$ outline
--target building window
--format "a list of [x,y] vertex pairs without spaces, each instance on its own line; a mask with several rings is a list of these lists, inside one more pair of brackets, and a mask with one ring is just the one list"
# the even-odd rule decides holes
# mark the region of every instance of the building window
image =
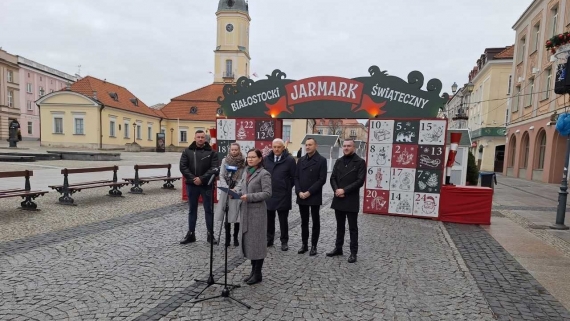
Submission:
[[142,135],[141,126],[140,124],[136,124],[136,139],[140,140],[142,139]]
[[521,86],[517,86],[515,92],[515,97],[514,101],[513,108],[512,107],[513,112],[517,112],[519,108],[519,104],[521,91]]
[[520,41],[520,49],[518,57],[518,61],[519,63],[523,61],[526,49],[526,37],[523,37]]
[[539,134],[537,139],[538,145],[537,164],[536,169],[543,169],[544,167],[546,148],[546,139],[547,141],[546,133],[543,129]]
[[350,134],[351,137],[356,137],[357,136],[356,131],[355,129],[351,129]]
[[7,71],[7,82],[12,83],[14,82],[13,71],[9,71],[11,70]]
[[110,130],[109,135],[112,137],[116,137],[116,124],[115,120],[111,120],[109,126],[110,124]]
[[33,122],[28,122],[27,125],[27,129],[28,135],[32,135],[33,133]]
[[39,86],[39,96],[41,97],[43,96],[45,92],[44,93],[44,88],[41,86]]
[[509,75],[508,84],[508,86],[507,91],[508,89],[507,95],[510,95],[511,93],[512,79],[512,75]]
[[152,140],[152,126],[150,123],[148,126],[148,133],[147,131],[148,138],[147,138],[149,141]]
[[534,83],[534,78],[529,80],[529,92],[527,96],[528,98],[526,105],[527,106],[531,106],[533,102]]
[[83,135],[85,134],[84,129],[84,121],[83,117],[79,117],[75,116],[74,119],[74,134],[79,135]]
[[323,133],[323,129],[318,129],[317,132],[318,134],[322,135]]
[[26,89],[27,93],[32,93],[32,85],[31,83],[27,83]]
[[522,139],[521,146],[521,158],[519,166],[519,168],[525,168],[525,170],[528,166],[529,154],[529,136],[528,132],[525,132]]
[[553,36],[557,34],[558,16],[558,7],[554,7],[551,11],[552,17],[552,23],[551,36]]
[[32,102],[33,101],[29,100],[27,102],[27,109],[28,111],[32,111],[33,109]]
[[233,73],[233,61],[231,60],[226,60],[226,68],[225,75],[227,76],[231,76]]
[[126,122],[124,124],[124,138],[130,138],[130,135],[129,124],[130,123]]
[[180,142],[187,142],[187,130],[180,130]]
[[534,26],[534,30],[533,35],[534,36],[533,43],[533,52],[537,50],[538,50],[539,46],[540,36],[540,23],[538,23]]
[[545,86],[543,94],[543,99],[548,99],[550,96],[551,85],[552,79],[552,68],[548,68],[545,73],[545,79],[544,86]]
[[8,91],[7,99],[7,103],[8,107],[13,107],[14,105],[14,92],[11,90]]
[[516,136],[513,134],[509,140],[509,156],[508,167],[514,167],[515,162],[516,146]]
[[55,134],[63,134],[63,117],[61,116],[57,117],[54,117],[54,126],[53,130]]
[[283,140],[286,141],[290,141],[291,137],[291,125],[283,125]]

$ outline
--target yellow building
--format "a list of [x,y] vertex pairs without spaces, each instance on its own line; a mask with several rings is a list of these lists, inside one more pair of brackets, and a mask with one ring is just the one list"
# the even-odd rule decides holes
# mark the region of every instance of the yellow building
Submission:
[[[215,127],[216,116],[223,116],[217,98],[223,96],[222,90],[225,84],[234,83],[242,76],[249,77],[250,67],[249,42],[249,32],[250,18],[248,5],[245,0],[220,0],[216,12],[217,20],[214,83],[171,99],[162,109],[151,109],[125,88],[93,77],[86,77],[71,85],[69,89],[52,93],[41,98],[35,103],[40,107],[41,129],[41,146],[108,149],[113,148],[123,148],[134,142],[144,148],[156,147],[156,132],[164,132],[167,146],[186,147],[193,142],[195,130],[205,130],[208,135],[210,129]],[[307,120],[286,120],[283,127],[284,139],[292,141],[289,146],[290,151],[298,149],[306,131]]]
[[500,48],[487,48],[477,61],[476,65],[469,74],[469,81],[473,83],[473,90],[468,101],[468,126],[473,144],[472,149],[481,171],[502,172],[505,147],[505,143],[507,99],[510,95],[511,73],[513,61],[514,45]]
[[35,102],[40,107],[40,119],[41,123],[40,136],[41,145],[51,147],[65,147],[109,149],[123,147],[127,144],[135,142],[142,147],[156,147],[155,137],[163,123],[164,115],[159,111],[151,109],[125,88],[93,77],[88,76],[79,80],[65,89],[47,94]]

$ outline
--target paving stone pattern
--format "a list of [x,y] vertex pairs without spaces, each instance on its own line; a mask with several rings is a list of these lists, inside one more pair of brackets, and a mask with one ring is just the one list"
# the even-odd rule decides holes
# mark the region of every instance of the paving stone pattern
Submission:
[[[355,264],[347,264],[348,238],[347,232],[344,257],[327,258],[324,253],[333,247],[335,234],[334,212],[325,206],[322,211],[322,231],[318,256],[298,255],[296,251],[300,245],[299,213],[296,209],[291,212],[290,251],[284,253],[277,247],[270,248],[264,268],[264,282],[254,286],[243,285],[231,294],[253,306],[248,310],[227,299],[218,299],[192,304],[190,299],[205,286],[193,281],[197,279],[207,279],[209,269],[209,247],[205,240],[204,218],[201,210],[198,221],[198,242],[183,247],[177,243],[186,231],[187,209],[184,204],[131,215],[61,231],[0,244],[0,319],[50,320],[55,319],[143,320],[162,319],[182,319],[305,320],[327,319],[346,320],[492,320],[491,312],[481,293],[473,283],[469,282],[456,259],[457,254],[448,244],[438,222],[426,220],[370,215],[359,215],[360,237],[359,261]],[[241,258],[235,247],[229,247],[229,283],[240,284],[243,277],[249,273],[250,263]],[[219,283],[223,274],[223,247],[216,246],[215,251],[215,275]],[[221,286],[212,286],[203,294],[207,296],[220,294]]]
[[446,228],[488,303],[496,316],[500,320],[570,320],[570,313],[513,258],[501,245],[479,226],[445,223]]

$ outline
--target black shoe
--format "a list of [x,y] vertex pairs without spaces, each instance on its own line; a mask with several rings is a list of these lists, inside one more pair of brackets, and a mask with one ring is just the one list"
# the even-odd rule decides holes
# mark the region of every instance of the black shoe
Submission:
[[326,253],[326,256],[331,257],[335,256],[339,256],[343,255],[343,253],[342,249],[335,248],[333,251]]
[[316,246],[312,246],[309,254],[311,256],[315,256],[317,253],[317,248]]
[[208,233],[207,240],[208,243],[212,243],[214,245],[218,244],[218,242],[215,238],[212,233]]
[[254,270],[253,276],[246,282],[248,285],[252,285],[258,283],[262,281],[262,273],[263,259],[259,259],[261,260],[256,260]]
[[252,270],[251,268],[251,273],[247,277],[243,279],[243,282],[248,282],[252,277],[254,275],[256,263],[256,260],[251,260]]
[[353,253],[349,256],[348,261],[348,263],[355,263],[357,260],[357,255]]
[[230,246],[231,239],[230,228],[230,224],[228,223],[226,223],[224,227],[225,229],[225,246],[228,247]]
[[308,247],[305,243],[298,251],[298,254],[303,254],[307,252],[308,251]]
[[282,243],[281,248],[282,251],[288,251],[289,248],[287,243]]
[[274,242],[272,241],[267,241],[267,247],[271,247],[274,246]]
[[186,244],[191,243],[196,241],[196,238],[194,232],[192,232],[188,231],[184,239],[181,242],[180,240],[180,244]]
[[239,246],[239,234],[240,224],[238,223],[234,223],[234,246]]

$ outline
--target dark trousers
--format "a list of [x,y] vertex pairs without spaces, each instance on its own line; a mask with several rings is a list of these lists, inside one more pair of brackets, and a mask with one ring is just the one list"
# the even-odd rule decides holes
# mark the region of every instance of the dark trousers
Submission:
[[350,239],[350,250],[352,254],[357,254],[358,250],[358,229],[357,222],[358,212],[347,212],[343,211],[335,210],[335,214],[337,223],[337,234],[336,241],[335,245],[337,249],[342,249],[344,242],[346,220],[347,218],[348,220]]
[[188,215],[189,231],[194,233],[197,219],[198,204],[199,196],[202,196],[203,205],[205,212],[205,217],[207,229],[209,232],[213,232],[213,223],[212,196],[212,186],[204,186],[190,185],[186,184],[189,207],[189,217]]
[[273,243],[275,235],[275,223],[276,211],[279,218],[279,225],[281,234],[280,237],[281,243],[288,243],[289,236],[288,233],[288,218],[289,210],[277,210],[279,211],[271,210],[267,210],[268,217],[267,230],[267,239],[268,243]]
[[312,228],[311,245],[316,247],[318,242],[320,231],[320,205],[299,205],[300,212],[301,218],[301,228],[302,244],[307,246],[309,235],[309,212],[312,219]]

